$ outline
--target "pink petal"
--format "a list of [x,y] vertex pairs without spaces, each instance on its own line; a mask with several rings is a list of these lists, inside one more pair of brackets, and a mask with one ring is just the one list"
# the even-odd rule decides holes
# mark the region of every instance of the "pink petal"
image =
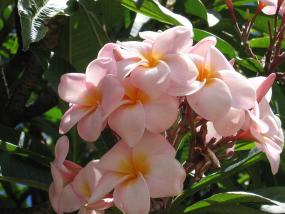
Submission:
[[186,174],[184,169],[177,160],[171,157],[164,155],[159,155],[150,157],[149,162],[151,168],[149,173],[145,177],[150,193],[150,197],[155,198],[175,196],[183,192],[183,183],[186,177]]
[[65,187],[60,197],[60,207],[62,208],[63,212],[73,212],[77,210],[83,205],[84,205],[84,201],[82,197],[81,197],[75,193],[71,184],[70,184],[66,186]]
[[[188,56],[180,54],[181,55],[175,54],[170,54],[172,55],[168,55],[162,59],[166,62],[170,69],[170,78],[172,81],[172,85],[176,84],[179,88],[180,85],[184,85],[191,86],[191,85],[196,79],[198,74],[198,70],[196,66],[193,62],[191,58]],[[192,92],[194,88],[190,87],[189,86],[189,90],[188,94]]]
[[151,133],[146,131],[143,136],[141,140],[133,149],[133,157],[141,156],[145,156],[149,157],[157,155],[166,155],[174,158],[176,154],[176,151],[171,145],[162,135],[158,134]]
[[270,163],[272,172],[274,174],[276,174],[278,171],[280,163],[280,153],[282,152],[282,148],[270,139],[268,137],[265,141],[264,137],[259,134],[255,129],[251,129],[251,132],[254,137],[260,142],[258,144],[257,142],[257,147],[263,151],[266,155]]
[[166,93],[172,96],[187,96],[195,93],[203,87],[205,83],[205,80],[204,82],[196,81],[192,83],[181,85],[183,84],[178,84],[173,81],[172,80],[169,84],[169,88],[168,86]]
[[114,203],[113,196],[110,194],[106,196],[100,200],[92,204],[88,204],[87,208],[89,209],[104,210],[109,208],[113,206]]
[[53,180],[49,188],[49,199],[51,204],[53,208],[57,213],[61,213],[63,212],[60,207],[59,204],[60,200],[60,196],[63,190],[63,180],[59,171],[52,163],[51,165],[51,172]]
[[64,212],[60,209],[59,205],[60,197],[60,193],[56,193],[58,192],[56,187],[55,187],[54,183],[51,183],[50,187],[49,188],[49,200],[52,207],[55,212],[59,214],[61,214]]
[[73,105],[66,111],[61,120],[59,128],[59,132],[60,134],[64,134],[67,132],[80,120],[91,111],[94,109],[90,107],[86,107],[78,105]]
[[69,141],[67,137],[68,136],[63,136],[58,139],[56,144],[55,147],[55,157],[54,164],[58,167],[62,165],[67,156],[69,149]]
[[[257,90],[260,86],[261,88],[262,83],[266,80],[266,77],[260,76],[251,78],[247,79],[249,80],[252,86],[255,89],[256,93],[256,97],[258,104],[264,96],[264,93],[261,94],[261,90],[260,92],[257,92]],[[265,95],[265,96],[269,103],[270,102],[272,94],[272,89],[270,88]],[[265,92],[264,89],[263,92]]]
[[136,58],[126,58],[128,59],[124,59],[117,62],[118,71],[117,74],[120,80],[124,80],[123,79],[128,77],[131,73],[132,72],[139,66],[146,63],[146,62]]
[[99,105],[97,108],[86,115],[78,122],[77,127],[78,133],[80,137],[86,141],[91,142],[97,140],[106,124],[104,123],[103,118],[103,114],[102,107]]
[[245,114],[244,110],[237,109],[233,108],[231,108],[223,117],[219,118],[213,122],[214,127],[218,134],[225,137],[233,135],[239,131],[243,125],[245,120]]
[[162,95],[162,96],[156,99],[152,100],[148,103],[144,104],[145,118],[146,123],[145,121],[146,128],[150,131],[155,133],[159,133],[166,130],[167,129],[176,121],[178,114],[178,110],[179,104],[176,98],[166,95]]
[[222,81],[218,79],[214,78],[213,79],[208,80],[205,86],[197,92],[191,95],[187,96],[187,100],[189,104],[194,110],[194,111],[202,117],[208,120],[213,121],[221,117],[228,111],[229,111],[231,104],[231,100],[232,98],[229,90],[226,84]]
[[110,58],[105,57],[103,58],[96,59],[89,63],[86,69],[86,82],[88,82],[94,85],[94,86],[98,86],[99,83],[103,78],[105,76],[108,74],[116,74],[116,66],[114,61]]
[[[117,142],[107,153],[102,156],[99,163],[98,164],[98,168],[105,171],[111,171],[121,173],[128,173],[129,171],[128,169],[132,167],[131,164],[132,164],[131,149],[126,143],[121,140],[122,141]],[[122,167],[122,166],[126,166],[127,167]]]
[[276,78],[276,74],[274,73],[273,73],[269,75],[261,84],[257,89],[256,92],[257,102],[260,102],[263,97],[266,96],[267,96],[268,102],[270,101],[271,97],[271,92],[272,94],[271,88]]
[[274,15],[276,13],[277,7],[278,6],[267,6],[263,8],[262,11],[264,13],[267,15]]
[[192,33],[190,29],[182,26],[178,26],[169,29],[161,33],[155,40],[153,44],[153,53],[163,56],[167,54],[176,53],[180,51],[181,52],[186,49],[187,49],[187,47],[191,46],[193,41],[192,38]]
[[141,175],[138,175],[137,178],[125,182],[115,188],[114,193],[114,201],[116,206],[120,209],[127,213],[142,214],[148,214],[150,210],[150,195],[148,189],[148,187],[144,179]]
[[120,176],[120,174],[118,174],[111,172],[106,172],[100,180],[98,185],[97,186],[96,191],[94,191],[92,195],[88,201],[88,204],[91,204],[96,202],[101,199],[115,188],[115,187],[129,178],[128,175],[124,176]]
[[98,54],[98,57],[97,58],[109,57],[113,59],[115,59],[114,54],[114,49],[118,49],[119,47],[119,45],[115,43],[108,43],[104,45],[101,49]]
[[225,57],[216,47],[212,46],[210,46],[206,55],[205,60],[205,69],[214,73],[223,70],[230,70],[234,71],[233,67],[232,66]]
[[67,102],[77,104],[81,104],[85,103],[85,96],[87,92],[86,84],[85,79],[85,74],[77,73],[69,73],[61,76],[60,82],[58,88],[58,93],[61,99],[62,99]]
[[139,32],[140,39],[141,38],[145,40],[147,40],[147,41],[152,43],[161,33],[162,32],[147,31],[142,31],[144,32]]
[[99,88],[101,92],[102,96],[101,104],[104,112],[104,117],[106,117],[114,111],[119,105],[124,95],[124,89],[121,83],[116,77],[111,75],[107,75],[101,82]]
[[135,86],[143,91],[147,94],[151,96],[156,97],[162,94],[167,88],[169,84],[169,78],[170,69],[166,63],[162,61],[160,61],[155,67],[151,67],[149,68],[141,66],[136,69],[133,71],[131,76],[130,77],[133,84]]
[[97,168],[98,161],[96,160],[92,160],[94,161],[90,161],[77,175],[72,182],[72,186],[75,193],[85,199],[88,199],[95,190],[100,178],[102,177],[102,174],[101,173]]
[[209,47],[214,46],[216,45],[217,41],[215,37],[211,36],[209,37],[207,37],[199,41],[197,44],[190,48],[191,49],[187,52],[189,53],[198,55],[203,57],[204,58],[205,58],[207,53],[209,49]]
[[219,71],[220,78],[226,83],[229,88],[232,95],[232,106],[236,108],[240,108],[246,110],[254,107],[256,99],[256,96],[255,91],[250,82],[250,81],[243,76],[237,72],[228,70],[222,70],[224,71]]
[[145,128],[145,114],[143,106],[139,101],[135,104],[125,105],[120,107],[109,116],[109,124],[110,128],[116,132],[123,140],[131,146],[134,146],[141,138],[144,132]]

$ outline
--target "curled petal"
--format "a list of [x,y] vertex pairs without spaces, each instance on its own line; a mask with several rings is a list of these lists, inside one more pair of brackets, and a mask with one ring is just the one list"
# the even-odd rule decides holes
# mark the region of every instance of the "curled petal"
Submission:
[[67,156],[69,149],[69,141],[67,137],[68,136],[63,136],[59,138],[55,146],[55,157],[54,164],[58,167],[62,165]]
[[66,111],[61,120],[59,128],[59,132],[60,134],[64,134],[70,130],[74,125],[86,115],[93,110],[93,108],[81,106],[79,105],[73,105]]
[[116,187],[114,191],[114,199],[115,205],[125,212],[128,213],[146,214],[149,213],[150,209],[150,195],[148,189],[148,187],[143,177],[139,174],[135,179],[128,180]]
[[217,42],[216,38],[212,36],[209,37],[207,37],[199,41],[197,44],[190,48],[191,49],[187,52],[189,53],[201,56],[201,57],[205,58],[210,46],[215,46]]
[[118,49],[119,47],[119,45],[115,43],[108,43],[104,45],[101,49],[98,54],[98,55],[97,59],[98,58],[108,57],[113,59],[113,60],[115,59],[114,54],[114,49]]
[[276,174],[278,171],[280,163],[280,154],[282,151],[282,147],[281,147],[270,139],[271,138],[265,137],[263,136],[254,129],[252,129],[254,128],[250,129],[251,133],[256,139],[259,143],[257,143],[257,147],[262,151],[265,152],[266,155],[270,163],[272,172],[274,174]]
[[208,120],[213,121],[221,117],[227,112],[228,112],[231,106],[231,101],[232,99],[231,94],[226,84],[222,81],[218,79],[214,78],[213,79],[208,80],[205,86],[195,93],[186,97],[189,104],[194,110],[194,111],[202,117]]
[[112,113],[109,117],[109,124],[110,128],[116,132],[123,140],[131,146],[134,146],[141,138],[144,132],[145,128],[145,114],[143,106],[140,102],[135,103],[137,104],[127,104],[122,106]]
[[186,177],[186,174],[184,169],[179,162],[175,159],[171,157],[164,155],[154,156],[150,157],[149,162],[151,168],[149,173],[145,177],[150,192],[150,196],[153,198],[167,197],[174,196],[180,194],[183,190],[183,183]]
[[151,133],[146,131],[140,142],[133,148],[133,155],[134,157],[145,156],[149,157],[159,155],[166,155],[174,158],[176,154],[176,151],[171,145],[162,135],[158,134]]
[[108,74],[116,74],[116,66],[114,61],[110,58],[104,57],[105,58],[100,58],[96,59],[89,63],[86,69],[86,82],[88,82],[94,85],[94,86],[98,86],[99,82]]
[[78,133],[81,138],[89,142],[91,142],[97,140],[106,124],[103,120],[103,113],[102,108],[100,105],[95,108],[97,109],[90,112],[86,115],[78,122],[77,127]]
[[176,26],[178,27],[171,28],[165,31],[158,35],[153,44],[153,53],[163,56],[164,55],[174,53],[181,52],[187,48],[187,47],[191,46],[193,41],[192,38],[192,33],[190,29],[186,27],[180,26]]
[[256,94],[254,89],[249,81],[243,76],[237,72],[230,70],[222,70],[218,72],[220,76],[221,79],[226,83],[229,88],[232,95],[232,105],[233,107],[246,110],[254,107],[256,99]]
[[219,118],[213,122],[214,127],[217,132],[220,136],[224,136],[224,137],[233,135],[239,131],[243,125],[245,120],[245,114],[244,110],[237,109],[233,108],[231,108],[223,117]]
[[179,105],[177,99],[173,97],[166,95],[162,95],[162,96],[156,99],[155,99],[148,103],[143,106],[144,107],[146,124],[146,128],[150,131],[155,133],[159,133],[166,130],[167,129],[176,121],[178,114],[178,107]]
[[60,82],[58,88],[58,93],[61,99],[62,99],[67,102],[77,104],[81,104],[85,103],[85,98],[87,91],[85,79],[85,74],[77,73],[69,73],[61,76]]

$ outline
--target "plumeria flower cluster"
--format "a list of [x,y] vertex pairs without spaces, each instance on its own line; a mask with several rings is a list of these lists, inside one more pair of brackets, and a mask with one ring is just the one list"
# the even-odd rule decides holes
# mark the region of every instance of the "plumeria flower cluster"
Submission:
[[[87,66],[85,74],[79,73],[67,73],[62,76],[58,89],[59,97],[70,104],[70,108],[65,112],[60,124],[59,133],[64,134],[77,124],[78,134],[86,141],[91,142],[96,141],[105,127],[112,129],[121,139],[99,160],[90,161],[84,168],[66,159],[69,143],[67,137],[63,136],[58,140],[55,150],[55,159],[51,165],[52,176],[54,180],[50,187],[50,202],[57,213],[79,211],[79,213],[101,213],[106,209],[114,205],[124,212],[132,214],[147,213],[151,210],[150,198],[162,198],[175,196],[182,193],[187,170],[175,159],[176,151],[173,145],[175,139],[168,135],[174,126],[177,131],[183,122],[195,122],[194,131],[207,129],[204,146],[220,139],[231,137],[236,140],[243,139],[256,141],[257,148],[266,153],[271,165],[273,174],[278,171],[280,155],[283,148],[283,135],[279,118],[275,116],[270,108],[271,89],[275,76],[271,74],[268,78],[262,77],[248,79],[235,70],[233,66],[216,47],[216,38],[208,37],[193,45],[193,30],[188,27],[179,26],[162,31],[154,32],[148,31],[140,33],[141,41],[131,41],[106,44],[100,51],[97,58]],[[181,106],[191,110],[194,116],[181,118]],[[208,149],[208,153],[215,156],[213,152]]]

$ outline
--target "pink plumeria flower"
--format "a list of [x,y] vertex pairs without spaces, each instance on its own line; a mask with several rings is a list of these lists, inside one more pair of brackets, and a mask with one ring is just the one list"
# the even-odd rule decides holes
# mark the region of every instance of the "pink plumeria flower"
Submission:
[[[122,59],[118,61],[118,77],[123,78],[130,77],[131,81],[140,89],[153,96],[158,96],[161,94],[166,92],[171,95],[176,96],[183,96],[192,92],[193,89],[191,85],[197,76],[197,68],[188,55],[183,53],[185,49],[192,45],[192,31],[185,27],[180,26],[172,28],[160,33],[153,32],[152,34],[157,36],[150,36],[151,39],[141,42],[133,41],[120,43],[121,49],[121,55]],[[149,36],[152,33],[148,32]]]
[[59,96],[65,101],[70,103],[70,107],[63,117],[61,121],[59,130],[62,135],[67,132],[77,123],[77,129],[80,136],[87,141],[95,141],[99,136],[106,123],[106,118],[117,106],[124,94],[124,90],[117,78],[109,73],[115,73],[114,68],[115,70],[113,59],[104,57],[106,58],[99,58],[91,62],[87,67],[86,74],[78,73],[70,73],[62,75],[58,90]]
[[114,202],[117,207],[126,213],[134,213],[147,214],[150,210],[150,198],[157,198],[174,196],[180,194],[183,189],[183,184],[186,174],[183,168],[175,158],[176,151],[162,135],[145,132],[140,142],[133,147],[131,147],[121,139],[113,148],[102,157],[97,167],[103,171],[103,176],[99,183],[97,188],[94,192],[89,202],[95,202],[113,189]]
[[138,143],[141,138],[146,130],[155,133],[159,133],[164,131],[170,127],[176,120],[178,115],[178,107],[179,105],[177,99],[173,97],[166,94],[163,94],[157,97],[152,97],[145,92],[138,88],[133,85],[129,79],[125,79],[123,82],[125,93],[124,97],[122,101],[122,105],[117,109],[109,116],[108,123],[111,129],[113,129],[129,146],[133,146]]
[[113,206],[113,199],[112,195],[108,195],[104,196],[99,200],[94,203],[88,203],[88,201],[91,196],[97,189],[98,182],[102,176],[101,172],[97,168],[98,160],[93,160],[86,165],[76,176],[69,184],[65,186],[62,193],[60,197],[60,205],[64,213],[65,212],[73,212],[77,210],[79,214],[87,213],[89,214],[93,213],[98,214],[104,213],[104,210],[109,208],[109,207]]
[[53,179],[53,181],[49,189],[49,196],[51,204],[53,208],[56,212],[62,212],[60,207],[59,200],[60,202],[60,197],[65,186],[72,181],[82,168],[82,167],[73,162],[66,160],[65,160],[68,153],[69,147],[69,141],[67,137],[65,136],[61,136],[63,137],[59,138],[56,144],[55,149],[55,159],[51,164],[51,171]]
[[57,142],[55,148],[55,160],[51,164],[51,169],[53,181],[49,189],[49,198],[52,206],[55,211],[59,214],[66,212],[72,212],[76,210],[80,209],[79,213],[94,213],[96,209],[97,213],[103,213],[103,210],[108,208],[113,205],[113,200],[112,196],[108,195],[105,196],[97,202],[93,204],[87,204],[88,199],[96,188],[99,180],[102,176],[101,172],[96,168],[99,161],[92,161],[83,168],[75,163],[67,160],[65,160],[69,149],[69,141],[66,136],[62,136]]
[[280,119],[273,113],[271,109],[269,104],[271,97],[271,87],[274,81],[276,76],[275,74],[270,74],[267,78],[261,77],[252,78],[251,81],[255,87],[257,92],[257,100],[255,108],[250,111],[247,111],[247,116],[246,121],[243,127],[244,131],[238,134],[239,138],[247,140],[252,140],[256,141],[256,147],[265,153],[270,163],[273,174],[277,174],[280,162],[280,155],[283,149],[284,145],[284,137]]
[[222,118],[231,108],[239,110],[246,110],[251,108],[254,106],[255,98],[255,92],[249,81],[243,76],[234,70],[233,66],[229,62],[217,48],[215,48],[216,39],[213,36],[202,40],[194,46],[188,51],[196,65],[198,69],[199,73],[195,83],[197,88],[195,92],[187,97],[188,102],[195,112],[205,119],[211,121],[216,121]]
[[267,15],[275,15],[277,10],[278,4],[279,1],[280,1],[281,4],[279,12],[280,15],[283,15],[285,11],[285,1],[283,0],[259,0],[259,4],[262,4],[262,12],[266,14]]

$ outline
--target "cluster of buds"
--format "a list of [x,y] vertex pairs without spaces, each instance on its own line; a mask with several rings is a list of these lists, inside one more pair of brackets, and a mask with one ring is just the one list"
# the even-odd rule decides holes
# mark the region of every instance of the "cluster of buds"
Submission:
[[[193,45],[193,32],[191,28],[180,26],[160,32],[140,32],[141,41],[132,41],[106,44],[100,51],[97,58],[88,65],[85,73],[69,73],[62,76],[58,91],[61,98],[70,104],[61,121],[59,132],[65,135],[76,123],[79,135],[85,140],[91,142],[97,140],[102,130],[107,126],[121,138],[100,160],[93,160],[83,168],[74,163],[65,160],[68,150],[68,141],[66,137],[60,138],[56,147],[55,160],[52,164],[52,173],[54,181],[50,188],[50,202],[57,213],[72,212],[79,209],[79,213],[100,212],[113,204],[126,213],[148,213],[151,209],[151,198],[162,198],[175,196],[183,192],[183,183],[188,171],[195,170],[197,180],[211,167],[217,168],[221,165],[214,152],[219,146],[227,144],[226,157],[232,156],[234,143],[240,139],[255,140],[258,148],[266,154],[271,164],[273,173],[277,172],[279,164],[280,154],[283,148],[283,136],[280,120],[272,112],[269,105],[271,94],[270,90],[275,78],[274,73],[267,78],[263,77],[248,79],[235,70],[233,66],[216,47],[216,38],[208,37]],[[175,159],[177,143],[184,133],[190,131],[192,136],[189,146],[191,150],[184,167]]]

